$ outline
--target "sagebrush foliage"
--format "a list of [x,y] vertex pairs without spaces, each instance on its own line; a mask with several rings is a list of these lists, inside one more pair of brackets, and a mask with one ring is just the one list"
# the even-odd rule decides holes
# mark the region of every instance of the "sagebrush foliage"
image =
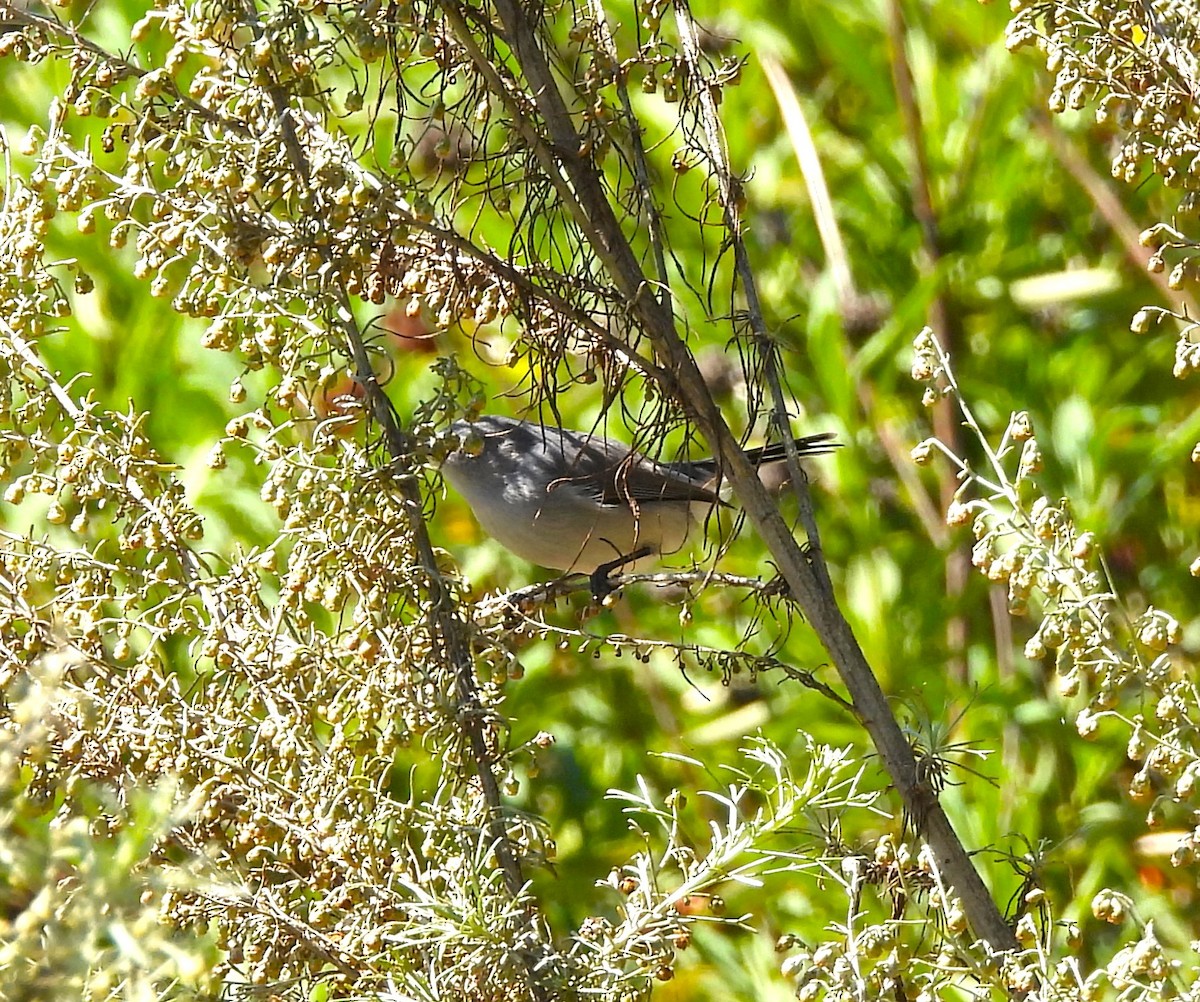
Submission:
[[[219,954],[161,972],[100,952],[38,972],[11,967],[17,985],[70,994],[84,974],[98,995],[179,997],[219,981],[271,987],[276,993],[480,998],[627,997],[668,976],[696,917],[675,907],[679,889],[641,859],[598,896],[621,915],[554,938],[520,874],[553,859],[554,843],[538,819],[503,810],[496,791],[515,792],[517,764],[529,770],[550,737],[512,748],[501,704],[505,679],[520,672],[519,633],[470,618],[457,582],[429,547],[417,485],[421,464],[445,448],[430,428],[448,413],[483,403],[449,358],[438,364],[442,384],[403,433],[343,378],[387,378],[383,336],[359,329],[351,303],[401,296],[406,312],[441,323],[519,321],[535,397],[601,377],[614,395],[642,367],[636,327],[612,333],[626,307],[558,201],[569,195],[554,164],[534,156],[527,94],[496,54],[500,39],[451,5],[166,4],[151,10],[108,48],[53,13],[11,8],[0,50],[12,61],[65,67],[71,80],[42,121],[9,143],[4,210],[3,402],[5,498],[13,526],[3,548],[6,735],[14,762],[34,771],[8,822],[49,823],[39,805],[86,824],[97,784],[116,805],[107,826],[121,832],[144,790],[179,781],[178,810],[143,823],[144,842],[125,864],[146,875],[203,872],[142,903],[169,928],[210,930]],[[243,369],[228,396],[243,412],[212,433],[212,470],[251,471],[280,528],[266,545],[206,550],[204,517],[188,504],[179,470],[154,452],[141,413],[110,413],[42,363],[36,343],[92,284],[77,262],[54,262],[47,249],[52,225],[69,214],[81,235],[137,251],[131,272],[183,315],[204,320],[203,347],[233,354]],[[743,780],[775,807],[744,822],[735,810],[712,847],[675,845],[689,897],[705,898],[739,856],[768,840],[813,797],[822,807],[841,803],[847,758],[814,749],[814,773],[798,787],[770,752]],[[598,21],[574,30],[585,157],[614,158],[613,50]],[[56,728],[35,742],[23,738],[20,691],[50,663],[60,666],[46,697]],[[675,101],[695,87],[663,52],[656,25],[632,62]],[[12,878],[12,902],[25,919],[5,926],[2,939],[18,952],[42,912],[36,874]],[[509,238],[503,254],[473,242],[449,220],[483,211]],[[367,412],[384,423],[382,437],[355,434]],[[702,86],[717,89],[735,75],[727,67]],[[99,878],[77,896],[106,893]]]

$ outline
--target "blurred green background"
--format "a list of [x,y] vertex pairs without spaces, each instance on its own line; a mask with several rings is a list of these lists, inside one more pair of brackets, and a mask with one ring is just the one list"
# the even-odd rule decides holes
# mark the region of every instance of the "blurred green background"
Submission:
[[[989,755],[946,792],[947,810],[969,848],[994,848],[980,858],[1002,904],[1021,882],[999,853],[1047,842],[1042,879],[1059,914],[1086,923],[1098,954],[1116,933],[1090,918],[1086,904],[1104,884],[1135,893],[1145,916],[1160,915],[1159,937],[1178,945],[1195,933],[1171,918],[1195,905],[1195,887],[1176,884],[1164,859],[1135,850],[1146,812],[1126,797],[1125,733],[1108,724],[1091,744],[1079,740],[1072,722],[1078,707],[1056,691],[1052,663],[1030,663],[1020,654],[1030,623],[1010,618],[973,571],[960,589],[947,584],[946,562],[970,537],[935,522],[949,469],[912,467],[907,452],[930,433],[930,418],[909,375],[909,344],[923,325],[939,318],[967,398],[997,439],[1012,410],[1028,410],[1046,453],[1045,493],[1068,498],[1081,525],[1098,533],[1119,591],[1135,609],[1149,600],[1181,618],[1188,652],[1200,643],[1200,624],[1186,611],[1197,516],[1189,454],[1200,429],[1189,387],[1172,378],[1172,333],[1131,334],[1129,319],[1142,304],[1176,305],[1138,264],[1128,233],[1170,216],[1173,196],[1156,182],[1120,187],[1107,176],[1116,133],[1083,113],[1046,119],[1047,73],[1030,55],[1010,56],[1003,47],[1004,5],[904,5],[902,25],[888,3],[812,0],[802,5],[738,1],[696,5],[715,52],[748,55],[741,86],[727,92],[722,106],[732,164],[746,175],[752,257],[767,313],[782,346],[788,385],[804,412],[796,431],[834,430],[847,447],[811,464],[817,515],[843,606],[896,709],[913,723],[930,718]],[[540,641],[521,652],[526,675],[506,688],[516,743],[547,729],[558,737],[515,802],[545,817],[559,850],[554,871],[535,875],[562,932],[615,902],[592,885],[640,847],[606,789],[632,789],[639,773],[653,790],[714,786],[746,735],[760,731],[801,760],[807,739],[866,749],[864,735],[845,713],[809,690],[768,677],[727,687],[712,675],[683,675],[670,660],[582,656]],[[64,215],[55,223],[54,253],[79,259],[97,282],[62,329],[39,343],[54,369],[79,374],[109,407],[146,409],[160,453],[183,466],[190,495],[208,518],[207,545],[219,551],[273,539],[276,519],[258,500],[258,472],[234,452],[228,469],[213,472],[204,460],[238,407],[227,401],[237,362],[199,345],[203,324],[181,318],[130,275],[134,250],[110,251],[103,236],[80,236]],[[838,913],[823,903],[821,887],[781,878],[762,891],[728,888],[728,914],[754,909],[758,933],[706,928],[661,998],[789,998],[770,944],[784,930],[815,940]],[[742,594],[714,589],[702,598],[688,627],[662,593],[635,586],[585,628],[729,648],[739,643],[755,611]],[[498,398],[491,409],[514,412],[519,402],[502,398],[525,374],[504,364],[504,333],[454,328],[430,342],[396,339],[391,392],[402,414],[410,413],[435,385],[429,348],[456,356]],[[831,276],[796,157],[762,59],[782,65],[814,136],[857,295],[849,311]],[[548,578],[482,537],[460,501],[438,497],[433,532],[481,594]],[[44,118],[61,70],[7,64],[0,78],[0,116],[13,137]],[[685,304],[697,351],[712,374],[730,370],[729,330],[705,323],[700,303]],[[746,534],[720,566],[743,575],[768,573],[763,548]],[[781,642],[781,657],[817,669],[826,659],[801,623]],[[666,223],[685,270],[701,269],[695,230],[678,210]],[[559,401],[566,423],[586,428],[600,406],[599,391],[575,390]],[[852,816],[841,834],[864,851],[901,821]],[[899,64],[911,73],[920,130],[907,123],[895,83]],[[913,201],[923,174],[938,234],[934,256]],[[115,1],[99,12],[117,37],[144,7]],[[657,97],[637,96],[637,109],[661,127],[674,110]],[[678,751],[709,763],[717,779],[652,754]],[[359,313],[402,328],[403,303]],[[668,144],[652,154],[665,187],[672,183]],[[582,600],[552,612],[567,626],[578,624]],[[1123,216],[1099,208],[1096,190],[1115,193]],[[748,646],[761,651],[775,639],[771,623]],[[814,828],[794,833],[798,848],[820,837]],[[698,838],[709,806],[691,807]],[[949,622],[961,623],[963,645],[948,641]],[[267,376],[246,377],[251,401]],[[736,421],[737,385],[724,399]]]

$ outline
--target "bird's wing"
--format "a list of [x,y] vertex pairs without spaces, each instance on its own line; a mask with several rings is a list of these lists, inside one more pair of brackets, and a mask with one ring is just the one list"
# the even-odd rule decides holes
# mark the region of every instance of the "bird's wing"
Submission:
[[698,502],[719,503],[719,496],[705,486],[703,477],[692,478],[692,470],[685,468],[677,468],[656,462],[631,451],[628,446],[595,435],[563,430],[563,439],[569,438],[574,457],[569,466],[570,473],[549,484],[549,491],[570,485],[574,489],[584,492],[598,503],[608,506],[661,502]]
[[692,479],[688,469],[662,464],[637,455],[617,470],[613,482],[615,497],[606,499],[606,503],[653,502],[698,502],[717,503],[721,500],[717,494],[705,486],[703,479]]

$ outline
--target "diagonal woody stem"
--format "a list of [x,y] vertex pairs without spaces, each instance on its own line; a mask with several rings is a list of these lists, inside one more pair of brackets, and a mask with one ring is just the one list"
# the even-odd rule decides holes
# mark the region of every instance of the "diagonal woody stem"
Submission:
[[[535,136],[539,160],[553,160],[555,185],[569,188],[570,198],[564,200],[583,236],[630,307],[631,318],[655,347],[661,388],[678,402],[720,461],[747,516],[765,542],[782,576],[832,659],[908,811],[935,854],[939,868],[959,896],[975,934],[997,951],[1015,950],[1018,946],[928,783],[920,778],[916,757],[890,711],[890,707],[832,593],[827,571],[817,549],[806,555],[742,451],[712,397],[692,355],[680,337],[671,314],[654,295],[655,283],[644,273],[613,212],[594,164],[580,152],[580,139],[525,9],[513,0],[496,0],[495,9],[548,132],[548,141]],[[735,226],[732,232],[741,283],[749,301],[758,345],[763,349],[761,318],[749,263]],[[677,0],[676,10],[685,47],[698,45],[684,0]],[[727,170],[717,172],[727,213],[734,201],[732,179]],[[719,125],[712,105],[702,113],[708,135],[719,140]],[[445,7],[464,18],[456,0],[446,0]],[[804,520],[815,544],[815,524],[810,516]],[[769,370],[774,358],[768,343],[764,366]]]

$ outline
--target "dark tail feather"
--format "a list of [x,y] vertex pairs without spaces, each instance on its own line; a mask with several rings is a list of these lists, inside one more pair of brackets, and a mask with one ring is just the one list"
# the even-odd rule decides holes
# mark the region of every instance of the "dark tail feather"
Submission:
[[[834,433],[827,432],[796,438],[794,441],[798,455],[802,457],[826,454],[842,446],[834,440]],[[785,446],[781,443],[770,445],[746,450],[746,456],[753,465],[757,467],[786,460]],[[686,464],[694,476],[713,476],[716,471],[717,463],[715,459],[710,458]]]
[[[842,446],[834,438],[834,433],[828,432],[795,438],[794,443],[799,457],[826,454]],[[752,464],[758,466],[786,460],[786,450],[783,442],[770,445],[746,450],[746,456]]]

